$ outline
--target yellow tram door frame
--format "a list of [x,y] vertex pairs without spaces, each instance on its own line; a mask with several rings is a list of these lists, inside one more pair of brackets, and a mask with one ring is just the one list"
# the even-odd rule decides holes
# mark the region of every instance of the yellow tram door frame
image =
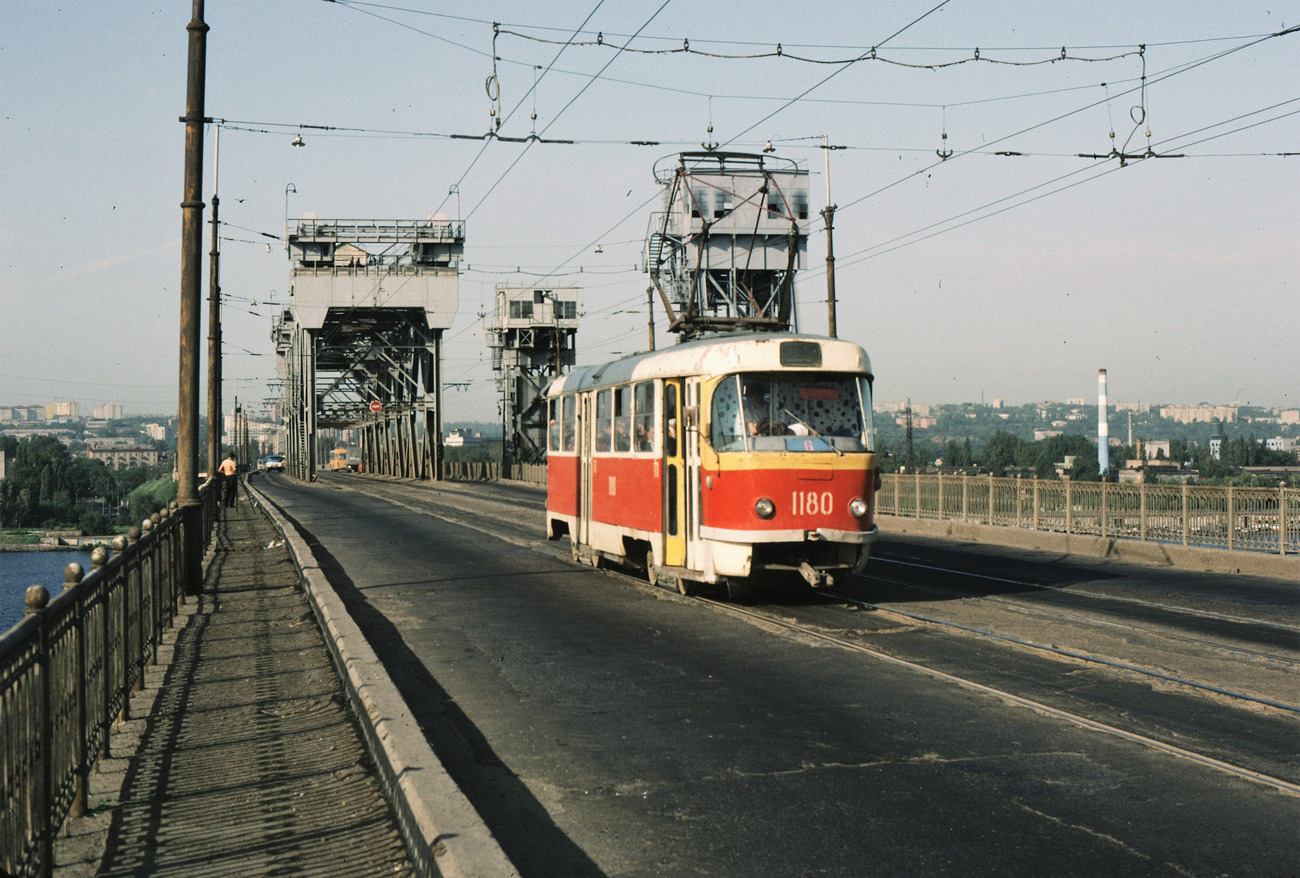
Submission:
[[589,529],[592,492],[592,462],[591,453],[593,445],[589,431],[592,419],[590,416],[591,394],[581,392],[575,396],[577,405],[575,430],[579,462],[579,475],[577,521],[576,533],[572,536],[574,547],[586,545],[589,541]]
[[682,381],[672,378],[663,383],[663,436],[664,446],[663,495],[663,537],[664,541],[663,564],[670,567],[685,567],[687,537],[685,508],[687,503],[684,446],[685,432],[682,420]]

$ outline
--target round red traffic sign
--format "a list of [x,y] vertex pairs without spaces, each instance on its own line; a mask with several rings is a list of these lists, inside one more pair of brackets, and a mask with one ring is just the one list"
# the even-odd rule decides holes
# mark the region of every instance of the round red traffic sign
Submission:
[[370,411],[377,413],[382,410],[382,403],[378,400],[372,400],[369,405]]

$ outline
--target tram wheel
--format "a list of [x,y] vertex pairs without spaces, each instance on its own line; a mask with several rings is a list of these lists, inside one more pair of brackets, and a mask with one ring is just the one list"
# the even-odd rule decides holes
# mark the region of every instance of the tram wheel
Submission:
[[680,594],[684,596],[690,597],[694,596],[698,593],[699,583],[681,576],[677,576],[677,587]]
[[646,549],[645,564],[648,582],[653,586],[659,585],[659,576],[654,564],[654,556],[653,549]]

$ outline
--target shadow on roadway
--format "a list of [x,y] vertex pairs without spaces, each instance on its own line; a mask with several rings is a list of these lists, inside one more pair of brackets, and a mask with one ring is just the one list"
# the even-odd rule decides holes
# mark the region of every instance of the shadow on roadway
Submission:
[[488,741],[408,647],[398,628],[381,612],[371,605],[334,556],[281,507],[281,511],[311,548],[319,566],[387,670],[431,746],[457,784],[477,810],[521,875],[563,875],[567,878],[605,878],[605,873],[556,825],[545,808],[493,750]]

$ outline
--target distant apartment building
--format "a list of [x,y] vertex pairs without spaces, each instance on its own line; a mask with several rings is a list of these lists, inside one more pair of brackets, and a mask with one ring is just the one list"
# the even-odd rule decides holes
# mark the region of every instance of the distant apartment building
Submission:
[[1042,441],[1049,438],[1062,435],[1062,430],[1034,430],[1034,441]]
[[151,440],[158,441],[168,441],[172,436],[172,424],[147,423],[142,425],[141,429]]
[[19,422],[33,422],[45,420],[45,406],[11,406],[9,407],[0,407],[0,421]]
[[4,452],[0,452],[0,480],[6,478],[8,470],[13,466],[13,456]]
[[1087,400],[1080,398],[1070,398],[1066,400],[1066,405],[1073,406],[1080,406],[1087,405]]
[[1138,413],[1150,413],[1150,403],[1133,402],[1127,403],[1117,403],[1114,404],[1116,412],[1126,411]]
[[1005,407],[1005,398],[994,398],[991,407],[995,409],[1001,409]]
[[1265,440],[1265,445],[1269,450],[1287,452],[1297,452],[1300,448],[1300,439],[1288,437],[1273,437]]
[[79,404],[75,401],[51,402],[45,405],[45,418],[48,420],[65,419],[70,420],[79,420]]
[[[251,441],[256,442],[265,454],[284,454],[284,429],[279,423],[261,422],[254,422],[250,421],[248,425],[248,434]],[[350,431],[343,431],[344,435]]]
[[1238,406],[1216,406],[1205,404],[1201,405],[1180,405],[1161,407],[1160,412],[1160,417],[1186,424],[1197,423],[1207,423],[1218,421],[1225,423],[1235,423],[1238,419]]
[[117,403],[105,403],[93,409],[92,418],[99,420],[119,420],[124,417],[122,405]]
[[[936,418],[923,416],[919,417],[914,415],[912,418],[912,426],[916,429],[926,429],[934,427],[938,423]],[[906,426],[908,418],[904,415],[895,417],[895,422],[901,426]]]
[[130,444],[123,445],[107,445],[96,447],[89,447],[86,453],[91,459],[101,460],[109,467],[115,469],[157,464],[159,460],[159,454],[155,447]]
[[1278,415],[1278,422],[1281,424],[1300,424],[1300,410],[1279,410]]

